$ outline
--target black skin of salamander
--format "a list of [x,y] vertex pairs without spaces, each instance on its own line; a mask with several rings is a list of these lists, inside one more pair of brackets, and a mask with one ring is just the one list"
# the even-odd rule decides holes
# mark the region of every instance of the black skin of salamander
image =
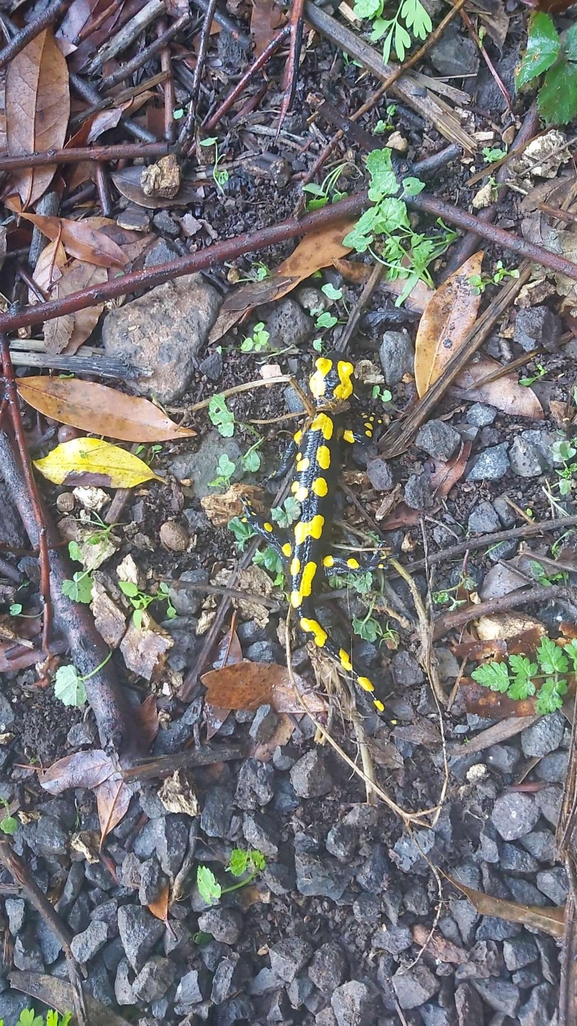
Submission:
[[[291,490],[301,505],[300,519],[288,532],[282,532],[260,516],[246,502],[244,520],[277,551],[283,562],[290,586],[290,602],[298,617],[300,626],[319,646],[334,656],[359,687],[366,692],[374,692],[374,686],[368,677],[357,675],[352,666],[348,653],[332,640],[317,619],[314,610],[314,592],[325,574],[360,572],[383,567],[386,556],[385,549],[367,556],[362,562],[353,557],[346,559],[330,555],[331,524],[334,512],[334,496],[341,463],[342,442],[366,441],[372,437],[374,418],[365,418],[362,432],[347,429],[348,400],[353,390],[353,366],[337,354],[316,359],[315,370],[309,381],[316,413],[306,430],[297,432],[274,478],[282,477],[292,465],[296,474]],[[373,703],[380,714],[384,709],[383,703],[373,697]]]

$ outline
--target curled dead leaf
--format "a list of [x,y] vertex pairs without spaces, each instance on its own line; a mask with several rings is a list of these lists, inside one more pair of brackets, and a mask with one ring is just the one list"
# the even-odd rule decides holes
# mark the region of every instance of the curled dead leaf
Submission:
[[[271,663],[255,663],[244,661],[208,672],[200,678],[207,689],[206,702],[228,709],[256,710],[261,704],[270,704],[277,713],[301,713],[305,711],[291,682],[287,667]],[[323,700],[307,689],[306,681],[294,674],[297,689],[305,696],[306,706],[315,714],[325,711],[326,706]]]

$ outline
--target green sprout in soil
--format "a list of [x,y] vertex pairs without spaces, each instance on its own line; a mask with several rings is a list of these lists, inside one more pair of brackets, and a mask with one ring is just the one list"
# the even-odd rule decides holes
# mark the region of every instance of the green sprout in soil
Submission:
[[307,201],[307,210],[310,211],[317,209],[321,209],[329,203],[334,203],[347,197],[347,193],[339,190],[337,186],[339,179],[347,167],[347,163],[341,163],[328,174],[320,185],[311,182],[303,186],[303,191],[313,197],[311,200]]
[[84,683],[100,671],[110,659],[113,651],[109,651],[104,660],[93,670],[88,674],[80,675],[75,665],[71,664],[61,666],[57,669],[54,680],[54,695],[66,706],[80,708],[86,704],[87,696]]
[[169,586],[164,582],[160,582],[158,594],[150,595],[140,590],[137,585],[129,581],[118,581],[119,588],[128,599],[134,610],[133,617],[133,622],[137,629],[141,627],[143,619],[143,611],[147,609],[150,604],[154,602],[166,602],[166,615],[167,619],[173,619],[177,616],[177,612],[170,599],[169,592]]
[[200,141],[201,147],[214,147],[214,158],[212,174],[213,179],[219,191],[224,194],[223,186],[229,181],[229,173],[226,169],[218,167],[222,158],[219,152],[218,145],[218,141],[216,137],[210,137]]
[[216,394],[211,397],[208,407],[208,415],[211,422],[223,437],[232,437],[235,429],[235,417],[233,412],[228,409],[225,396],[221,394]]
[[519,701],[536,696],[535,710],[542,716],[563,707],[563,698],[569,686],[565,675],[577,673],[577,639],[562,647],[549,637],[543,637],[535,654],[535,662],[525,655],[512,655],[502,662],[493,661],[480,666],[470,674],[477,683],[495,692],[505,694],[514,701]]
[[536,364],[536,374],[519,379],[519,385],[526,387],[530,387],[535,381],[539,380],[545,376],[547,372],[546,368],[541,364]]
[[552,454],[555,461],[564,463],[562,469],[556,468],[556,472],[560,479],[558,483],[559,491],[561,495],[566,496],[570,494],[572,490],[574,477],[577,472],[577,460],[573,460],[577,453],[577,448],[567,439],[555,441],[551,447]]
[[560,35],[550,14],[540,11],[531,13],[529,20],[527,49],[516,74],[516,86],[517,90],[543,75],[538,97],[538,111],[547,124],[568,124],[577,114],[577,23],[573,23],[566,31]]
[[6,810],[8,814],[3,816],[0,820],[0,829],[5,835],[12,836],[15,834],[19,824],[17,819],[9,814],[9,802],[1,797],[0,800],[0,807]]
[[[91,570],[86,570],[82,571],[76,571],[73,575],[72,579],[65,579],[62,583],[62,593],[73,601],[85,604],[90,604],[92,600],[92,589],[93,579]],[[83,563],[79,544],[75,541],[70,541],[68,545],[68,550],[70,558],[74,561]]]
[[388,63],[393,49],[401,64],[405,59],[406,52],[412,44],[412,38],[424,40],[432,30],[431,18],[420,0],[402,0],[398,3],[396,13],[390,18],[383,17],[386,0],[355,0],[354,13],[361,19],[373,21],[371,41],[375,42],[383,39],[383,63]]
[[270,336],[270,333],[265,329],[264,322],[258,322],[253,329],[252,335],[244,338],[240,347],[241,352],[247,353],[249,352],[260,353],[267,349]]
[[223,894],[230,893],[251,883],[266,867],[266,858],[259,850],[251,850],[233,849],[225,871],[235,878],[244,877],[239,882],[224,888],[218,881],[212,870],[207,865],[198,865],[197,870],[197,885],[200,896],[206,904],[211,905],[220,900]]
[[519,278],[519,269],[506,269],[500,259],[495,266],[495,271],[493,275],[484,274],[473,275],[469,277],[469,283],[476,294],[482,294],[489,285],[499,285],[505,278]]

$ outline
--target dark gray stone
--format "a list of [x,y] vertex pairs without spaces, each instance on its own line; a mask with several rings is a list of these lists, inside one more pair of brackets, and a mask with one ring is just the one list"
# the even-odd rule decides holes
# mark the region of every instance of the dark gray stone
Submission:
[[308,976],[304,975],[300,975],[293,979],[286,989],[288,999],[292,1008],[297,1009],[301,1007],[312,993],[314,988],[312,983]]
[[295,792],[299,797],[310,798],[319,797],[328,793],[334,787],[334,781],[328,770],[324,756],[315,748],[308,752],[296,762],[290,771],[290,779]]
[[371,853],[366,859],[361,867],[356,874],[356,880],[363,889],[375,895],[387,889],[390,879],[390,865],[385,848],[382,844],[377,843],[372,846]]
[[407,950],[412,945],[412,935],[411,930],[406,926],[398,925],[387,928],[383,927],[378,932],[373,939],[373,947],[386,951],[398,959],[398,955],[403,951]]
[[68,849],[69,833],[61,824],[57,819],[50,815],[42,814],[39,819],[36,827],[35,836],[35,844],[37,849],[46,856],[61,855],[65,855]]
[[517,436],[514,441],[509,451],[509,457],[512,472],[517,476],[524,478],[530,478],[540,476],[546,468],[546,463],[539,449],[521,436]]
[[497,770],[504,775],[508,775],[513,773],[521,757],[519,750],[510,745],[502,744],[494,745],[487,749],[485,760],[486,764],[490,767]]
[[221,353],[217,352],[209,353],[209,354],[199,365],[199,372],[204,375],[212,381],[218,381],[222,375],[223,367],[223,358]]
[[280,833],[277,821],[266,814],[254,813],[245,813],[243,819],[243,835],[246,841],[251,847],[260,851],[267,857],[275,857],[279,852]]
[[127,958],[122,958],[117,967],[114,988],[116,1000],[119,1005],[134,1005],[135,999],[132,990],[132,982],[134,975]]
[[181,866],[188,848],[188,844],[190,825],[188,818],[183,815],[175,814],[169,814],[153,822],[156,827],[156,852],[159,859],[161,868],[171,881],[176,876]]
[[511,977],[511,981],[522,990],[533,987],[542,982],[542,976],[540,971],[535,966],[533,969],[525,968],[514,972]]
[[423,683],[425,678],[423,672],[416,659],[408,651],[404,650],[395,653],[392,659],[391,667],[395,684],[398,688],[408,687]]
[[557,751],[543,757],[535,769],[536,774],[539,779],[549,783],[564,783],[567,776],[569,757],[568,751]]
[[200,608],[204,597],[202,591],[193,589],[190,585],[200,585],[208,583],[208,572],[202,569],[197,569],[183,572],[177,580],[171,582],[169,589],[169,597],[178,615],[184,617],[194,616]]
[[518,1018],[519,1026],[542,1026],[546,1023],[550,1022],[555,1010],[557,1002],[555,989],[549,983],[541,983],[533,989],[529,998],[518,1010]]
[[352,825],[343,822],[335,824],[330,830],[325,843],[327,851],[341,861],[349,862],[355,852],[360,840],[360,831]]
[[218,965],[214,974],[210,999],[216,1006],[231,997],[240,989],[248,974],[248,968],[246,964],[237,953],[231,952],[227,957],[223,958]]
[[488,940],[501,941],[518,936],[521,931],[522,927],[517,924],[511,923],[501,918],[490,916],[483,916],[481,922],[476,930],[475,937],[477,941],[484,941]]
[[315,986],[324,994],[330,995],[343,981],[346,973],[347,963],[345,955],[340,946],[333,942],[327,942],[316,951],[311,960],[308,970],[308,975]]
[[152,915],[147,909],[133,905],[120,906],[118,913],[118,924],[120,937],[129,962],[136,973],[140,972],[156,944],[163,934],[165,929],[164,923]]
[[419,1007],[429,1001],[437,992],[441,985],[439,981],[424,964],[418,963],[406,971],[399,969],[392,977],[392,984],[400,1007],[404,1010],[408,1010]]
[[269,345],[281,348],[300,344],[306,341],[311,335],[314,328],[314,323],[299,304],[292,298],[286,298],[275,305],[274,309],[266,320],[266,330],[270,333]]
[[368,477],[372,487],[378,491],[389,492],[393,487],[394,481],[392,472],[388,462],[380,457],[368,461],[366,471]]
[[141,875],[139,889],[139,900],[141,905],[147,906],[156,900],[159,896],[167,882],[167,879],[161,871],[157,859],[149,859],[141,865]]
[[255,642],[246,649],[246,656],[251,662],[274,663],[279,663],[282,659],[284,651],[280,645],[270,639]]
[[531,831],[519,840],[520,842],[527,851],[539,862],[551,862],[555,859],[556,847],[554,834],[547,830]]
[[20,932],[15,941],[13,952],[13,963],[16,968],[23,971],[40,972],[44,972],[44,962],[35,931],[32,924],[30,924]]
[[522,935],[503,942],[503,958],[506,966],[509,971],[520,969],[536,961],[539,955],[534,939],[526,935]]
[[466,423],[481,428],[489,425],[493,423],[496,417],[497,412],[495,408],[485,404],[479,403],[474,403],[469,409],[466,414]]
[[451,425],[441,420],[434,419],[429,421],[420,428],[415,439],[416,445],[433,458],[446,463],[461,443],[461,436]]
[[515,1017],[520,1001],[520,989],[508,981],[492,978],[490,979],[472,981],[474,987],[489,1007],[511,1017]]
[[234,910],[221,907],[209,909],[198,917],[198,929],[213,936],[216,940],[229,945],[235,944],[240,938],[242,930],[242,916]]
[[436,842],[436,836],[432,830],[420,830],[418,836],[418,846],[414,838],[404,835],[397,841],[390,853],[392,859],[402,872],[406,873],[413,872],[428,872],[427,862],[424,857],[430,853]]
[[9,930],[13,937],[17,935],[23,927],[26,909],[26,905],[23,899],[17,898],[5,897],[5,910],[8,920],[8,924]]
[[466,481],[496,481],[501,479],[508,471],[510,466],[506,443],[503,443],[486,449],[472,460],[466,477]]
[[470,983],[462,983],[456,988],[454,998],[458,1022],[459,1026],[470,1026],[475,1023],[482,1024],[484,1017],[482,1003],[479,996]]
[[[15,713],[13,707],[5,696],[6,695],[0,694],[0,732],[7,732],[14,722],[15,718]],[[3,494],[3,488],[0,494]]]
[[564,866],[559,866],[548,869],[544,869],[537,873],[536,882],[538,889],[544,894],[557,906],[564,906],[566,902],[568,890],[568,884],[566,872]]
[[556,750],[562,742],[565,720],[563,715],[558,711],[542,717],[533,724],[521,732],[521,744],[524,755],[528,757],[542,757]]
[[282,940],[270,948],[269,953],[271,969],[276,976],[289,984],[304,968],[311,957],[313,949],[310,943],[304,939],[295,937],[290,937]]
[[515,792],[500,796],[495,802],[491,817],[493,824],[502,838],[507,841],[515,840],[530,832],[536,824],[539,817],[539,809],[531,796]]
[[278,976],[268,967],[263,967],[257,974],[252,981],[249,987],[249,991],[251,995],[258,996],[277,990],[282,982]]
[[540,810],[543,817],[552,825],[556,827],[558,822],[563,796],[563,789],[558,785],[551,785],[535,793],[535,803]]
[[91,959],[103,948],[109,937],[108,925],[103,920],[92,920],[87,929],[73,938],[71,944],[72,953],[74,957],[78,962],[83,963],[87,962]]
[[479,60],[476,47],[472,40],[460,34],[454,26],[449,26],[438,41],[429,50],[429,58],[438,73],[443,76],[451,77],[467,75],[475,76],[479,69]]
[[407,505],[412,508],[418,510],[425,510],[432,504],[433,498],[433,491],[430,473],[426,470],[419,474],[412,474],[408,479],[404,488],[404,498]]
[[202,831],[209,837],[227,838],[232,818],[232,796],[228,789],[219,785],[215,785],[207,790],[201,815],[200,824]]
[[455,1026],[455,1016],[453,1008],[444,1008],[437,1004],[428,1003],[420,1007],[419,1011],[425,1026]]
[[561,329],[561,320],[545,306],[535,306],[518,311],[514,326],[513,340],[522,347],[524,351],[528,352],[535,348],[542,347],[552,352],[558,341]]
[[546,901],[542,893],[529,881],[523,878],[515,878],[507,875],[503,875],[502,879],[506,884],[514,900],[521,904],[540,906],[544,906]]
[[114,990],[111,984],[108,974],[104,965],[100,960],[91,967],[85,984],[88,992],[92,997],[102,1005],[109,1008],[114,1007],[116,1003]]
[[153,956],[145,964],[132,983],[132,991],[137,1000],[145,1003],[149,1003],[162,997],[173,983],[176,973],[176,966],[171,960],[161,956]]
[[359,923],[375,923],[380,919],[382,914],[381,903],[378,896],[367,893],[362,893],[357,896],[353,902],[353,915]]
[[481,503],[473,510],[468,519],[468,531],[472,533],[477,533],[482,534],[495,532],[501,530],[501,523],[498,515],[492,503],[487,501]]
[[273,709],[270,704],[265,704],[258,707],[249,730],[250,736],[258,743],[264,743],[270,739],[274,733],[280,721],[278,714]]
[[329,855],[320,858],[310,855],[303,854],[295,856],[296,883],[297,891],[306,896],[328,897],[337,902],[341,898],[353,875],[353,871],[346,867],[341,865]]
[[337,1021],[338,1026],[373,1026],[374,1022],[376,1001],[374,992],[366,984],[353,980],[339,986],[334,992],[331,999],[331,1005]]
[[406,374],[413,374],[414,356],[413,344],[407,332],[389,330],[384,332],[379,352],[379,356],[387,385],[394,385],[400,382]]
[[268,763],[264,763],[254,759],[247,759],[242,765],[239,772],[235,797],[236,804],[242,809],[248,811],[254,811],[267,804],[271,801],[274,795],[274,768]]
[[82,721],[73,725],[67,733],[67,741],[72,748],[79,748],[83,746],[92,745],[96,737],[96,729],[95,724],[90,721]]
[[283,862],[274,862],[268,864],[263,874],[262,878],[264,883],[275,895],[280,896],[284,895],[295,889],[296,885],[296,880],[294,867]]
[[527,852],[514,845],[508,843],[504,843],[501,850],[500,865],[501,871],[515,873],[531,875],[538,871],[539,865],[537,861]]
[[242,466],[240,462],[242,451],[236,439],[232,437],[224,438],[216,429],[207,432],[197,450],[184,452],[174,457],[170,462],[169,467],[170,471],[179,481],[190,480],[196,498],[201,498],[215,493],[210,486],[210,482],[216,477],[216,469],[221,455],[227,455],[231,461],[237,465],[237,470],[232,476],[233,481],[237,480],[241,474]]

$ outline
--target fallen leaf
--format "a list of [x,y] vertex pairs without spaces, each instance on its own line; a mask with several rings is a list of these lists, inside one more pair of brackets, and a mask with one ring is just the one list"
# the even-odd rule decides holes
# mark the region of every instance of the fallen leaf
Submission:
[[[39,287],[45,291],[49,299],[58,299],[91,285],[104,284],[108,278],[107,271],[101,267],[75,260],[67,260],[65,250],[58,238],[44,248],[37,262],[34,274],[35,280]],[[45,342],[47,351],[54,354],[65,351],[72,356],[93,331],[104,308],[102,303],[46,322],[44,328]],[[31,292],[28,299],[33,305],[38,302],[38,297]]]
[[284,11],[272,0],[253,0],[250,24],[250,33],[254,41],[254,58],[259,57],[272,40],[285,20]]
[[[207,689],[206,701],[228,709],[256,710],[261,704],[270,704],[277,713],[302,713],[304,709],[291,682],[287,667],[271,663],[255,663],[244,661],[239,663],[210,671],[202,676],[201,680]],[[306,682],[295,673],[295,681],[299,690],[304,694],[307,707],[314,713],[324,712],[326,707],[324,701],[308,690]]]
[[446,497],[454,486],[464,474],[472,446],[471,442],[466,442],[461,445],[459,453],[449,461],[444,463],[440,461],[435,464],[435,468],[431,476],[431,484],[437,497]]
[[157,704],[157,700],[155,695],[149,695],[134,711],[136,722],[136,732],[144,748],[150,748],[157,736],[159,729],[159,720]]
[[59,794],[70,788],[76,788],[83,787],[93,789],[99,786],[119,769],[117,765],[103,750],[92,750],[79,752],[63,758],[54,763],[47,769],[39,772],[39,781],[42,787],[54,795]]
[[33,223],[51,241],[59,240],[68,254],[86,263],[106,268],[124,268],[130,260],[116,243],[96,227],[92,222],[98,219],[89,218],[79,221],[59,217],[30,214],[24,211],[19,211],[20,215]]
[[508,639],[513,639],[527,631],[535,632],[538,638],[546,633],[544,625],[538,620],[523,613],[511,612],[482,615],[475,623],[478,636],[481,640]]
[[176,770],[171,778],[167,778],[162,784],[158,792],[158,796],[164,807],[170,813],[183,814],[193,817],[200,815],[199,804],[191,774],[185,769],[181,768]]
[[[235,630],[230,630],[221,640],[212,666],[217,670],[224,666],[232,665],[241,662],[243,657],[241,645]],[[208,742],[218,732],[230,714],[231,709],[219,704],[211,703],[205,699],[206,735]]]
[[345,258],[336,258],[333,262],[334,267],[343,277],[347,281],[352,284],[365,284],[371,276],[372,270],[371,266],[367,264],[354,262]]
[[150,209],[180,206],[187,206],[198,202],[198,183],[184,179],[176,195],[170,199],[163,197],[146,195],[140,183],[143,166],[132,166],[111,174],[112,181],[121,195],[136,204]]
[[170,889],[170,886],[168,880],[162,888],[158,897],[147,905],[149,911],[158,919],[166,923],[168,920],[168,916]]
[[563,907],[533,907],[503,900],[468,887],[447,875],[448,880],[471,901],[474,906],[482,915],[495,916],[513,923],[520,923],[531,928],[538,929],[558,939],[562,939],[564,932],[564,917],[565,911]]
[[256,745],[251,752],[251,757],[260,762],[269,762],[273,757],[274,753],[278,747],[283,747],[288,744],[294,732],[296,724],[296,714],[290,715],[282,712],[279,716],[279,722],[272,736],[267,740]]
[[[21,156],[35,152],[62,148],[65,142],[70,110],[69,76],[65,59],[55,41],[50,27],[36,36],[9,64],[6,73],[6,106],[8,153],[13,156]],[[14,172],[9,179],[6,194],[17,193],[25,208],[32,205],[44,194],[56,171],[56,164],[44,167],[26,168]]]
[[225,527],[232,518],[242,515],[243,509],[242,499],[248,500],[258,512],[262,512],[264,508],[263,500],[264,494],[262,489],[256,486],[247,485],[243,483],[237,483],[230,486],[225,493],[203,496],[200,501],[202,508],[213,525],[219,527]]
[[[9,976],[11,987],[15,990],[21,991],[40,1002],[49,1008],[59,1011],[63,1016],[74,1007],[75,992],[71,984],[54,976],[24,971],[12,971]],[[99,1026],[130,1026],[129,1022],[115,1013],[112,1009],[104,1005],[89,994],[85,994],[84,999],[88,1013],[89,1020]]]
[[536,395],[531,388],[520,385],[516,373],[510,373],[478,387],[476,383],[501,367],[497,362],[487,358],[471,364],[463,370],[456,380],[455,386],[459,391],[466,390],[467,401],[486,403],[511,416],[521,416],[533,419],[544,419],[543,409]]
[[429,957],[446,963],[461,964],[468,962],[470,958],[469,952],[451,942],[441,934],[435,931],[432,935],[429,927],[424,924],[415,924],[412,929],[414,942],[425,947]]
[[155,622],[148,612],[143,611],[141,623],[138,627],[131,621],[121,642],[120,648],[125,664],[128,669],[149,681],[155,679],[162,671],[165,665],[168,653],[174,644],[174,640],[167,631]]
[[95,789],[101,834],[100,843],[101,848],[108,833],[112,831],[121,821],[128,810],[132,796],[132,790],[123,780],[120,773],[114,773],[99,785]]
[[415,378],[418,395],[422,397],[439,377],[449,360],[459,348],[476,320],[481,300],[481,293],[470,285],[471,276],[480,274],[484,252],[480,251],[472,256],[437,289],[424,310],[417,333],[415,348]]
[[468,713],[491,719],[501,720],[513,717],[527,717],[535,714],[535,697],[522,700],[513,700],[505,694],[491,691],[472,681],[461,682],[461,693]]
[[81,437],[60,444],[43,459],[34,462],[35,467],[52,483],[69,486],[90,484],[111,488],[130,488],[149,480],[162,480],[138,457],[127,451],[97,438]]
[[82,430],[124,441],[148,443],[195,436],[196,431],[176,425],[156,406],[148,400],[121,392],[105,385],[73,378],[64,379],[43,375],[19,379],[18,383],[20,395],[32,408],[61,423],[71,425]]

